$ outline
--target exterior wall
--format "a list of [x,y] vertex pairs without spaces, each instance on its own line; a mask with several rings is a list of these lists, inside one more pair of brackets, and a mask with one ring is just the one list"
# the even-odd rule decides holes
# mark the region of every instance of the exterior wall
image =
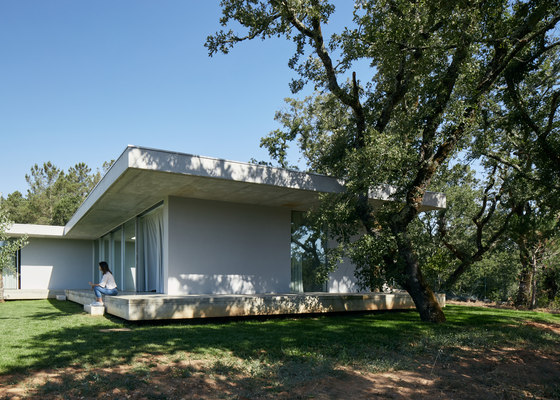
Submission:
[[52,290],[69,289],[89,289],[88,281],[92,280],[92,241],[88,240],[54,239],[46,238],[29,238],[29,243],[21,250],[21,289],[48,289]]
[[291,212],[286,209],[212,201],[170,197],[167,203],[168,211],[167,256],[168,294],[242,294],[265,293],[288,293],[290,281],[290,256]]
[[[342,262],[338,266],[338,268],[329,275],[329,280],[327,284],[327,291],[330,293],[357,293],[362,292],[356,284],[357,280],[354,274],[355,272],[355,266],[348,258],[344,258]],[[333,247],[337,246],[337,242],[330,240],[328,244],[329,247]]]
[[329,275],[329,280],[327,286],[327,291],[330,293],[356,293],[361,292],[356,284],[356,279],[354,275],[355,268],[353,264],[349,263],[351,262],[346,260],[343,263],[339,264],[338,268]]

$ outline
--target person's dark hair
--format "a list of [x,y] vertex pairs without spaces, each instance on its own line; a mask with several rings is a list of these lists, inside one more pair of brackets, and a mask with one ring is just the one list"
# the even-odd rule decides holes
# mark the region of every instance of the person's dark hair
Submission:
[[111,272],[108,266],[107,262],[104,261],[98,262],[104,276],[107,272],[111,273]]

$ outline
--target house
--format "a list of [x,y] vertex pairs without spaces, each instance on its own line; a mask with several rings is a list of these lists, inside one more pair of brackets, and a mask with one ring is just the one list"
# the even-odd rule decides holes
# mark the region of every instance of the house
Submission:
[[[98,261],[108,261],[121,291],[128,294],[151,293],[163,298],[218,296],[281,295],[309,292],[340,294],[358,293],[353,265],[346,262],[330,275],[327,283],[313,283],[304,251],[293,243],[292,236],[302,224],[302,213],[318,203],[320,193],[337,193],[344,190],[343,184],[336,179],[321,175],[134,146],[128,146],[97,185],[65,226],[49,226],[14,224],[10,231],[11,236],[27,235],[29,240],[16,259],[18,273],[5,279],[7,298],[45,297],[67,290],[89,290],[88,281],[99,281]],[[423,202],[425,210],[445,207],[445,195],[428,192]],[[376,205],[391,200],[391,188],[387,187],[371,193],[371,201]]]

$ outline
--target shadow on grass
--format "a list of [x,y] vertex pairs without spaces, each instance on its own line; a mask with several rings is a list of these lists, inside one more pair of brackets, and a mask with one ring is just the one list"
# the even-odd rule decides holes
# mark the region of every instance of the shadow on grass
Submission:
[[[208,360],[209,364],[202,370],[193,372],[181,367],[190,384],[196,384],[191,375],[201,378],[218,374],[225,379],[213,385],[227,393],[231,385],[249,390],[253,396],[260,390],[267,392],[281,392],[311,382],[318,377],[341,376],[340,366],[356,367],[364,371],[411,370],[434,361],[451,363],[455,360],[469,356],[467,348],[484,349],[508,346],[558,347],[558,337],[522,323],[530,314],[452,306],[447,308],[448,323],[440,325],[422,323],[414,311],[394,313],[369,313],[299,318],[269,318],[141,323],[127,322],[115,317],[93,317],[82,315],[81,306],[71,303],[52,300],[50,306],[24,316],[30,320],[80,319],[71,323],[62,323],[55,329],[34,332],[24,344],[27,351],[16,355],[6,372],[11,374],[37,370],[75,368],[85,371],[136,365],[139,357],[156,359],[163,356],[170,360],[186,357]],[[70,384],[63,373],[59,381],[46,383],[38,390],[56,393],[70,389],[82,396],[88,396],[87,391],[105,390],[104,386],[84,376],[82,382],[94,382],[89,385]],[[120,374],[122,380],[113,377],[112,373],[104,372],[108,381],[119,381],[112,388],[127,390],[127,381],[142,388],[142,371],[131,370]]]

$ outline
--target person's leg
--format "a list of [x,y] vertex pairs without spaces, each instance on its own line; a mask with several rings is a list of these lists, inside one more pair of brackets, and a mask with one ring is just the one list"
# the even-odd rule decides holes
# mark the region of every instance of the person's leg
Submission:
[[95,294],[98,302],[102,304],[103,304],[102,296],[103,294],[108,295],[115,295],[117,291],[116,289],[109,289],[97,286],[95,286],[94,289]]
[[97,302],[102,303],[102,294],[101,290],[105,288],[103,288],[98,286],[94,286],[94,292],[96,299]]

